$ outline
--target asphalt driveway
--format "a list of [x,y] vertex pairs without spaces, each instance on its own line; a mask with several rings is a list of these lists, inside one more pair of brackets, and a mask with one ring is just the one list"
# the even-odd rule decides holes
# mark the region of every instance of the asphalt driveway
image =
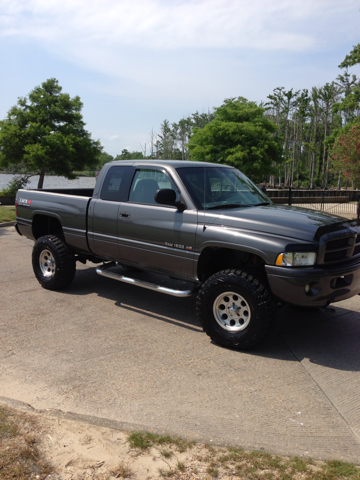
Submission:
[[321,310],[308,311],[284,308],[280,311],[277,328],[267,344],[249,352],[238,352],[220,348],[202,332],[195,314],[195,298],[178,299],[98,276],[92,264],[79,265],[75,280],[69,288],[58,293],[42,289],[33,275],[31,264],[32,242],[17,235],[13,227],[0,229],[0,281],[1,285],[0,352],[0,396],[27,402],[37,409],[57,409],[119,422],[124,425],[185,436],[216,444],[229,444],[266,450],[274,453],[304,455],[316,458],[335,458],[360,463],[360,296]]

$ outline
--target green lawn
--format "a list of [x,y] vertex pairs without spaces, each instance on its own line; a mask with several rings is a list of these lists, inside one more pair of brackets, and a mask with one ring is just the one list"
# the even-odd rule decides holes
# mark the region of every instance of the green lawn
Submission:
[[1,206],[0,204],[0,223],[9,222],[15,221],[16,216],[15,213],[15,206]]

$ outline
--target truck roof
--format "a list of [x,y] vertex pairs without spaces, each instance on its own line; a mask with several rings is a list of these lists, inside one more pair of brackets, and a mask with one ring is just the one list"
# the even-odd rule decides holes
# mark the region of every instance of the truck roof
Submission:
[[136,160],[116,160],[109,162],[113,165],[127,165],[134,166],[150,164],[154,166],[170,166],[174,168],[187,167],[197,167],[208,166],[219,167],[219,166],[223,167],[234,168],[234,167],[218,163],[213,163],[194,161],[172,160],[145,159],[138,159]]

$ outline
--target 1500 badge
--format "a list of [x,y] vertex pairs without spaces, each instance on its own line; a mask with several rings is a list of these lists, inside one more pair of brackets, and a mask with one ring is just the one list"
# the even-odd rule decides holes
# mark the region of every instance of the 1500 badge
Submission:
[[190,251],[194,250],[192,246],[188,246],[177,244],[166,242],[165,241],[165,245],[169,247],[185,250]]

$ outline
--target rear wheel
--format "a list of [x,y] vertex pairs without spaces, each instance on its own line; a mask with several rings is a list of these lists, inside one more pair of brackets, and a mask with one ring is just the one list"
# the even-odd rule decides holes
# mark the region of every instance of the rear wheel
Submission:
[[212,276],[204,283],[197,297],[197,314],[204,330],[215,342],[222,346],[240,349],[248,349],[260,343],[269,333],[274,323],[276,314],[276,305],[271,294],[259,280],[246,272],[238,270],[224,270]]
[[58,237],[51,235],[46,235],[37,240],[33,248],[32,259],[33,270],[36,277],[42,287],[51,290],[58,290],[66,287],[72,282],[75,275],[76,267],[74,254],[69,249],[65,243]]

